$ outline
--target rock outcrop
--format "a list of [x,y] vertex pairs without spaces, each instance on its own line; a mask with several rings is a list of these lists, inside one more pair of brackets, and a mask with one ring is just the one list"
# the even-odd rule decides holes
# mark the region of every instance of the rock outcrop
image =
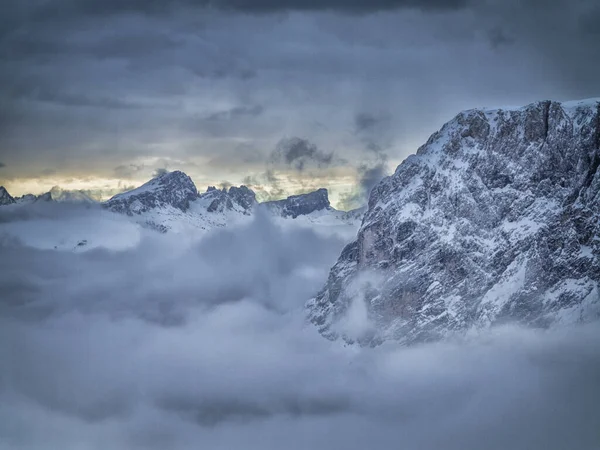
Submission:
[[600,102],[593,100],[564,103],[545,101],[515,109],[469,110],[459,114],[430,137],[428,141],[371,191],[367,210],[356,240],[347,246],[331,271],[326,286],[307,306],[310,318],[328,338],[342,336],[368,345],[392,338],[405,344],[439,339],[449,334],[511,321],[539,327],[597,319],[600,313],[600,170]]
[[209,200],[207,211],[212,213],[216,212],[237,211],[241,212],[246,215],[250,215],[254,207],[257,205],[255,193],[247,187],[243,185],[239,187],[230,186],[229,190],[225,189],[219,190],[212,186],[208,188],[206,192],[200,195],[200,199]]
[[136,189],[116,195],[103,204],[104,206],[113,211],[129,215],[140,214],[155,208],[169,206],[185,212],[190,207],[190,203],[198,197],[198,193],[195,185],[189,176],[179,170],[162,174]]
[[8,192],[4,187],[5,186],[0,186],[0,206],[14,204],[15,200]]
[[294,195],[281,200],[263,202],[261,205],[267,208],[272,212],[283,217],[290,217],[295,218],[301,215],[307,215],[316,211],[331,209],[327,189],[321,188],[317,190],[306,194]]

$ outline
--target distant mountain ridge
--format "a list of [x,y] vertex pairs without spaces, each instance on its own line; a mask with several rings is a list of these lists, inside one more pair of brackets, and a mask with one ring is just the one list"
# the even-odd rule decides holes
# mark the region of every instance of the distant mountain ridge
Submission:
[[263,202],[262,206],[283,217],[290,217],[295,218],[301,215],[309,214],[315,211],[326,210],[333,210],[330,205],[327,189],[322,188],[309,193],[289,196],[285,199],[280,200]]
[[246,186],[218,189],[213,186],[208,187],[207,192],[199,193],[191,178],[181,171],[174,171],[159,175],[138,188],[116,195],[104,203],[105,207],[113,211],[130,215],[140,214],[155,208],[170,206],[185,212],[189,209],[190,203],[198,199],[209,204],[205,210],[210,213],[230,211],[237,211],[249,215],[255,207],[260,205],[276,215],[295,218],[299,216],[322,210],[334,210],[330,205],[327,189],[322,188],[310,193],[289,196],[285,199],[258,203],[254,192]]
[[257,207],[276,217],[295,219],[301,216],[309,218],[314,214],[327,214],[333,220],[343,224],[358,223],[363,214],[361,210],[346,212],[338,211],[330,206],[327,189],[322,188],[312,192],[290,196],[285,199],[258,203],[254,192],[246,186],[218,189],[211,185],[204,193],[199,193],[191,178],[181,171],[163,173],[137,188],[117,195],[103,203],[103,207],[115,212],[128,215],[140,223],[163,232],[182,226],[206,229],[225,226],[229,223],[238,221],[253,215]]
[[[346,212],[336,210],[330,206],[327,190],[323,188],[305,194],[293,195],[281,200],[258,203],[255,192],[246,186],[233,187],[218,189],[211,185],[204,193],[199,193],[192,179],[182,171],[176,170],[158,175],[137,188],[117,194],[99,205],[108,210],[131,217],[133,221],[143,226],[162,232],[190,229],[208,230],[239,222],[251,217],[258,207],[273,216],[285,219],[295,219],[302,216],[308,220],[307,225],[314,220],[331,224],[358,225],[364,211],[363,209]],[[1,186],[0,191],[0,205],[18,204],[23,205],[39,202],[98,203],[82,191],[69,191],[54,187],[48,192],[39,196],[28,194],[21,197],[14,198]]]
[[0,206],[13,204],[15,203],[15,199],[11,196],[5,188],[4,186],[0,186]]
[[59,202],[73,202],[77,203],[81,202],[86,203],[96,203],[98,202],[81,190],[65,190],[55,185],[50,191],[40,195],[26,194],[20,197],[12,197],[3,186],[0,186],[0,205],[17,204],[26,204],[38,201],[44,201],[48,202],[52,201]]
[[185,212],[189,207],[191,202],[195,200],[198,196],[198,192],[195,185],[189,176],[179,170],[162,174],[152,179],[138,188],[115,195],[110,199],[103,203],[105,207],[115,212],[122,213],[129,215],[140,214],[155,208],[166,206],[171,206]]
[[237,210],[248,216],[257,204],[255,193],[245,186],[235,187],[233,186],[228,189],[219,190],[212,186],[204,193],[199,195],[200,198],[204,198],[210,201],[206,211],[211,212],[223,212],[229,210]]

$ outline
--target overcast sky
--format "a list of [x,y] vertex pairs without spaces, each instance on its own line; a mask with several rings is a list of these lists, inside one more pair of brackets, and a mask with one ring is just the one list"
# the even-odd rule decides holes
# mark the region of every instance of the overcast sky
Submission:
[[331,188],[334,203],[343,206],[359,202],[361,191],[417,149],[427,137],[460,110],[480,106],[518,105],[541,99],[564,100],[600,96],[600,4],[595,1],[551,0],[507,1],[429,0],[211,0],[152,0],[5,0],[0,22],[0,181],[15,195],[48,190],[53,186],[86,189],[105,196],[146,181],[158,169],[180,169],[192,176],[200,191],[209,185],[250,183],[262,195],[280,196],[321,186]]

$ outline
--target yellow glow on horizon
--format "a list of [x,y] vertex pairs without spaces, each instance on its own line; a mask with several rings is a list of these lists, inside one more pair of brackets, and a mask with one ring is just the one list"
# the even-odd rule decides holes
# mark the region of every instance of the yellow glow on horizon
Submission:
[[64,190],[78,190],[89,191],[93,193],[97,193],[98,200],[104,200],[118,192],[133,185],[138,186],[138,184],[133,182],[116,179],[90,177],[82,178],[75,178],[71,177],[65,178],[53,177],[43,178],[17,179],[7,182],[5,186],[9,193],[14,197],[29,194],[39,195],[50,191],[53,187],[57,186]]
[[[268,181],[261,172],[254,174],[256,184],[248,183],[250,187],[255,189],[259,200],[284,198],[288,196],[312,191],[323,187],[329,190],[330,201],[334,207],[338,206],[343,195],[352,193],[356,188],[356,173],[353,167],[338,167],[310,173],[304,173],[293,171],[276,171],[277,184]],[[4,184],[9,193],[15,197],[30,194],[38,195],[49,191],[56,186],[64,190],[82,190],[95,199],[103,201],[122,191],[138,187],[148,181],[149,177],[142,179],[125,179],[94,176],[84,176],[78,177],[70,176],[62,177],[55,175],[41,178],[21,178],[9,180]],[[223,179],[208,178],[202,173],[197,174],[190,170],[182,169],[191,176],[199,192],[204,192],[209,185],[220,186]],[[230,174],[224,177],[236,186],[244,184],[244,174]]]

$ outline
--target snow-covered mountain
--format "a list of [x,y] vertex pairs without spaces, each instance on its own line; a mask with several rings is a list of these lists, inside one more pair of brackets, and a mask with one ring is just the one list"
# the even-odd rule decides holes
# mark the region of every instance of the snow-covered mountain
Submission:
[[34,202],[38,200],[38,196],[37,196],[33,194],[26,194],[18,198],[17,196],[15,199],[16,203],[23,204],[29,204]]
[[286,218],[288,217],[295,218],[301,215],[307,215],[315,211],[327,210],[334,211],[329,202],[327,189],[321,188],[316,191],[304,194],[290,196],[285,199],[280,200],[263,202],[261,206],[266,208],[276,215]]
[[0,186],[0,206],[12,204],[16,203],[15,202],[15,200],[8,192],[4,187],[5,186]]
[[160,175],[138,188],[115,196],[102,205],[113,212],[126,214],[139,224],[163,232],[209,231],[216,228],[239,224],[251,220],[257,210],[267,213],[275,220],[296,220],[296,225],[319,226],[324,229],[341,231],[346,237],[350,231],[354,234],[362,216],[361,210],[346,212],[338,211],[330,206],[327,189],[320,189],[314,192],[292,196],[282,200],[258,203],[254,192],[246,186],[234,187],[227,189],[208,188],[206,192],[199,194],[192,180],[183,172],[175,171]]
[[311,320],[330,338],[341,336],[368,344],[392,338],[404,343],[438,339],[446,335],[512,321],[543,327],[554,324],[586,321],[600,318],[600,170],[600,98],[583,101],[564,103],[542,101],[520,108],[464,111],[447,123],[371,192],[368,207],[356,240],[347,246],[331,271],[326,286],[307,306]]
[[224,189],[220,190],[211,185],[205,193],[199,195],[199,201],[207,204],[206,209],[208,213],[223,213],[229,211],[235,211],[245,215],[250,215],[257,204],[255,193],[245,186],[236,187],[232,186],[228,190]]
[[190,177],[180,171],[174,171],[165,173],[151,180],[137,188],[114,196],[105,203],[105,206],[112,211],[126,214],[131,216],[135,214],[142,214],[155,208],[166,207],[172,207],[184,212],[188,210],[190,206],[190,202],[194,201],[198,196],[197,189]]

